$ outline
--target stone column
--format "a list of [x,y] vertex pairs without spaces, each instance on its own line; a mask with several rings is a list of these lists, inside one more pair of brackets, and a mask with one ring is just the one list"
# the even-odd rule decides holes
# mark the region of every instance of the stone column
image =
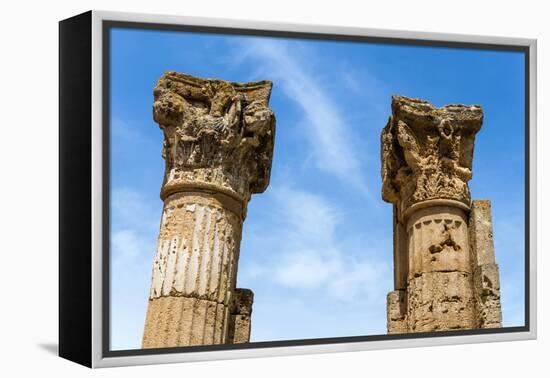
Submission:
[[495,259],[492,222],[491,209],[491,205],[490,201],[484,200],[476,200],[472,202],[469,222],[470,232],[470,243],[473,250],[474,272],[474,290],[476,297],[477,310],[480,317],[480,322],[479,326],[482,328],[496,328],[501,327],[502,317],[501,311],[499,269]]
[[[236,288],[236,280],[242,228],[251,194],[263,192],[269,184],[275,129],[275,118],[268,105],[272,84],[268,81],[240,84],[217,80],[203,79],[168,71],[159,80],[154,91],[154,118],[164,133],[163,156],[165,163],[165,173],[160,195],[164,203],[156,254],[153,265],[151,286],[142,347],[149,348],[248,342],[249,338],[253,295],[250,290]],[[246,312],[247,322],[244,326],[240,312]]]
[[251,326],[251,318],[253,299],[253,292],[248,289],[237,289],[235,292],[235,299],[233,302],[233,307],[230,311],[231,316],[231,320],[229,323],[229,331],[228,338],[230,343],[245,343],[249,341],[249,338]]
[[[394,290],[388,294],[388,333],[418,332],[500,326],[500,298],[498,284],[498,268],[494,260],[490,212],[486,204],[483,211],[478,205],[489,201],[470,202],[468,183],[472,176],[472,163],[475,134],[481,129],[483,115],[480,106],[449,105],[438,108],[424,101],[394,95],[392,99],[392,115],[382,133],[382,198],[394,205]],[[484,281],[488,275],[492,284],[490,292],[483,289]]]

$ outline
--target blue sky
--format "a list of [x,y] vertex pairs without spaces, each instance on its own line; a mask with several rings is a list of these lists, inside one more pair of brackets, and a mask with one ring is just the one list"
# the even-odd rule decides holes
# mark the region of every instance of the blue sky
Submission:
[[255,291],[251,342],[380,334],[386,334],[386,293],[392,289],[392,206],[381,200],[380,155],[380,133],[390,114],[391,94],[425,99],[439,106],[451,103],[480,104],[484,108],[484,124],[476,139],[471,198],[492,200],[496,255],[501,271],[503,318],[505,327],[524,324],[524,63],[521,53],[344,42],[118,29],[111,30],[111,348],[115,350],[140,348],[152,266],[162,207],[159,193],[165,165],[161,157],[162,134],[152,117],[153,87],[164,71],[172,70],[197,76],[241,82],[268,79],[274,83],[270,106],[278,117],[271,183],[266,192],[252,197],[244,226],[237,285]]

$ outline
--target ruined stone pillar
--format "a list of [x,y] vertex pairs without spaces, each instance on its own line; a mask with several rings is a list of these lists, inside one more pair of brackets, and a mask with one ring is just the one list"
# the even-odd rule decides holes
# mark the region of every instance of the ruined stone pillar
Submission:
[[472,176],[472,164],[475,134],[481,129],[483,115],[480,106],[449,105],[437,108],[424,101],[394,95],[392,99],[392,115],[382,133],[382,198],[394,205],[394,290],[388,294],[388,333],[421,332],[443,330],[500,327],[501,319],[498,268],[495,262],[489,201],[475,201],[471,205],[468,183]]
[[143,339],[143,348],[218,344],[249,341],[253,294],[249,289],[236,289],[236,280],[242,228],[251,194],[263,192],[269,184],[275,129],[275,118],[268,105],[272,84],[268,81],[240,84],[217,80],[203,79],[168,71],[159,80],[154,91],[154,118],[164,133],[163,154],[165,161],[165,174],[160,196],[164,203],[156,254],[153,265],[151,287]]

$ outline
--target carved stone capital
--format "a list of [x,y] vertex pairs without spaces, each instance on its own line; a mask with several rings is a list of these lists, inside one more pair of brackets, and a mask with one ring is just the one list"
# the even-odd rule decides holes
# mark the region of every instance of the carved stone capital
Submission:
[[475,136],[482,124],[483,114],[480,106],[448,105],[438,108],[425,101],[398,96],[392,96],[392,114],[381,135],[382,181],[382,196],[385,201],[396,204],[401,213],[413,205],[424,201],[436,199],[445,199],[457,201],[470,208],[470,195],[468,183],[472,176],[472,162]]
[[164,133],[164,139],[162,155],[166,163],[165,175],[161,195],[163,199],[176,192],[197,190],[223,193],[246,204],[252,193],[261,193],[267,188],[270,176],[275,130],[275,116],[268,106],[272,85],[271,81],[261,81],[242,84],[213,79],[204,79],[174,72],[166,72],[158,81],[154,91],[154,118]]

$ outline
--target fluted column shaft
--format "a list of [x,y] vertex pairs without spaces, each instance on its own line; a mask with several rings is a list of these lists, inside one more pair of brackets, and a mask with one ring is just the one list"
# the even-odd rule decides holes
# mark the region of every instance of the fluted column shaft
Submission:
[[263,192],[269,184],[275,127],[275,118],[268,106],[272,83],[268,81],[241,84],[215,79],[204,79],[168,71],[159,80],[154,91],[154,117],[164,134],[162,154],[166,164],[164,178],[160,194],[164,204],[156,253],[153,264],[152,279],[142,345],[146,348],[152,348],[249,342],[253,294],[249,289],[236,289],[237,271],[242,230],[248,204],[253,194]]
[[[242,215],[236,201],[222,194],[215,195],[198,192],[184,192],[170,195],[165,201],[157,249],[154,264],[149,306],[143,342],[143,347],[161,347],[183,345],[219,344],[227,342],[230,307],[236,283],[236,274],[242,228]],[[174,330],[171,324],[179,326]]]

